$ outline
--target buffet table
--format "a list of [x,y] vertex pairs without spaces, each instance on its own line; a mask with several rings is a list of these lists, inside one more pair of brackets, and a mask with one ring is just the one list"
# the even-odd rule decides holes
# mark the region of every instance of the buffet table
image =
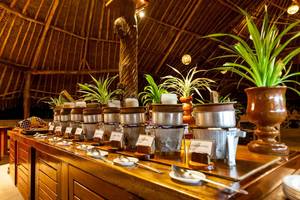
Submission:
[[[138,199],[243,199],[281,199],[285,199],[281,189],[281,181],[284,176],[295,173],[300,175],[300,154],[296,152],[292,152],[287,160],[282,160],[274,162],[266,167],[257,170],[240,180],[234,183],[239,184],[241,188],[249,191],[248,195],[224,192],[223,189],[210,184],[204,183],[200,185],[188,185],[174,181],[169,177],[170,167],[169,165],[151,161],[139,161],[143,164],[156,168],[163,172],[161,175],[139,167],[132,167],[128,168],[119,166],[105,162],[103,160],[91,158],[83,151],[76,149],[74,145],[66,147],[55,145],[43,139],[36,139],[32,136],[27,136],[22,134],[16,130],[10,131],[11,140],[10,163],[10,174],[22,195],[26,199]],[[234,182],[231,180],[222,178],[212,175],[207,175],[207,178],[229,185]],[[246,160],[251,153],[244,147],[239,147],[238,155]],[[112,160],[118,156],[118,153],[109,153],[108,160]]]

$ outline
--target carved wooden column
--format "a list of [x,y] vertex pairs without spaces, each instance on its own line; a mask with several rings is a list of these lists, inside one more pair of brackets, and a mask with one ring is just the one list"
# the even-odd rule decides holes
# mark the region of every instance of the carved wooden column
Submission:
[[120,39],[120,45],[119,68],[119,87],[123,89],[124,93],[123,98],[132,97],[137,97],[138,91],[138,61],[137,63],[138,45],[137,22],[136,23],[135,13],[136,5],[135,0],[119,0],[118,9],[120,9],[120,16],[114,22],[114,29]]

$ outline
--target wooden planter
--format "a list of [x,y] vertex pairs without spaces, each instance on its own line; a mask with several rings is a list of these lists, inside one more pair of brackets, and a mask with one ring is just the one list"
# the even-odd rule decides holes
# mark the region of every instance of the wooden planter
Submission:
[[249,120],[257,126],[255,133],[258,139],[251,142],[248,145],[249,150],[253,152],[264,154],[284,155],[288,155],[288,147],[284,144],[277,141],[276,137],[280,136],[280,132],[277,127],[284,121],[287,115],[285,97],[286,87],[257,87],[255,88],[249,88],[245,90],[247,97],[247,113]]

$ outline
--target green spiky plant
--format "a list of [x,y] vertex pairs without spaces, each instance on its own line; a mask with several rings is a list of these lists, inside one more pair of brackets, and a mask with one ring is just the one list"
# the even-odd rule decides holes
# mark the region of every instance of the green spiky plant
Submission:
[[168,91],[167,90],[163,88],[161,84],[157,85],[152,76],[148,74],[145,74],[145,78],[148,83],[148,85],[143,88],[145,89],[141,92],[138,95],[143,103],[143,105],[148,105],[152,103],[161,103],[161,95],[164,94],[168,93]]
[[175,72],[180,76],[178,77],[170,75],[169,75],[162,78],[164,81],[162,85],[166,88],[172,90],[180,97],[189,98],[187,97],[193,96],[196,92],[200,97],[202,100],[203,98],[200,92],[201,89],[206,89],[210,91],[211,91],[210,86],[214,81],[208,78],[195,78],[196,75],[202,72],[204,72],[207,70],[197,70],[197,67],[192,67],[194,68],[190,69],[186,76],[185,76],[175,68],[169,65],[168,66]]
[[63,105],[64,102],[68,102],[65,98],[60,95],[56,98],[57,97],[52,98],[54,97],[45,97],[40,99],[39,101],[49,104],[50,108],[53,109],[57,106]]
[[[230,93],[224,96],[219,96],[218,101],[218,103],[228,103],[233,101],[235,100],[231,100],[230,97],[231,94]],[[213,102],[209,100],[210,101],[207,101],[199,99],[196,98],[196,100],[199,104],[212,103],[213,103]]]
[[[300,47],[295,49],[283,57],[282,53],[291,42],[300,36],[300,32],[298,32],[291,37],[286,39],[284,43],[281,43],[281,41],[291,29],[295,28],[300,22],[299,20],[289,25],[283,30],[279,31],[275,24],[278,19],[274,23],[270,23],[267,11],[267,7],[265,7],[265,13],[262,25],[259,32],[259,28],[254,22],[251,16],[245,11],[239,8],[242,14],[245,16],[247,28],[252,40],[250,45],[243,39],[240,37],[232,34],[220,33],[210,34],[204,38],[210,38],[221,43],[219,47],[229,53],[228,55],[216,57],[219,58],[237,57],[236,62],[225,62],[222,67],[215,68],[222,72],[230,71],[239,75],[243,78],[248,80],[258,87],[272,87],[286,84],[287,83],[294,83],[300,86],[299,82],[289,79],[300,74],[300,72],[291,73],[291,68],[292,66],[291,61],[296,55],[300,53]],[[230,37],[237,42],[233,45],[220,40],[219,37]],[[287,87],[299,94],[300,95],[299,91],[291,87]]]
[[115,97],[123,91],[120,89],[112,90],[111,92],[110,87],[113,82],[118,76],[118,75],[111,77],[110,78],[108,74],[106,77],[99,77],[98,81],[96,78],[91,75],[90,75],[92,79],[93,83],[92,84],[84,83],[85,84],[78,83],[80,93],[83,93],[82,97],[83,97],[85,102],[86,101],[97,102],[103,104],[107,104],[109,100],[112,100],[117,98]]

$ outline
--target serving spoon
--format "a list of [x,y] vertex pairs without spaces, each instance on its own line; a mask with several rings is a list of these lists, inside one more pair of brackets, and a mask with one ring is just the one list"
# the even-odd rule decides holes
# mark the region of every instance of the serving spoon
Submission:
[[185,174],[187,173],[190,176],[199,178],[202,181],[216,185],[230,190],[235,192],[247,195],[249,193],[245,190],[241,189],[236,189],[230,186],[214,181],[211,180],[206,178],[200,177],[196,175],[193,175],[193,172],[191,170],[187,170],[179,167],[175,165],[173,165],[172,164],[171,169],[175,174],[175,175],[179,177],[186,178]]

